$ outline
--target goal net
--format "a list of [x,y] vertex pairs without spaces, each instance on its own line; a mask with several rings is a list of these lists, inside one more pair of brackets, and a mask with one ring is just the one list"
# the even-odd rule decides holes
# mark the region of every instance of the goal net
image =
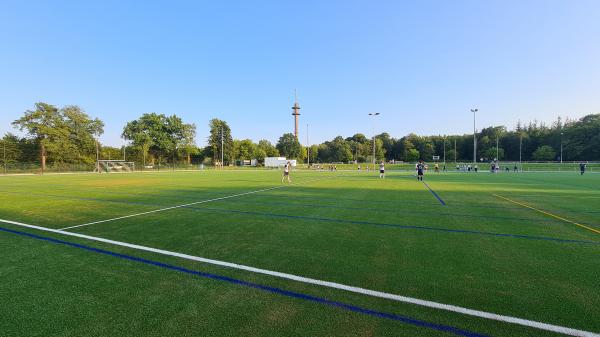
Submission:
[[125,172],[133,172],[135,168],[134,162],[130,162],[121,160],[98,160],[96,168],[96,172],[101,173]]

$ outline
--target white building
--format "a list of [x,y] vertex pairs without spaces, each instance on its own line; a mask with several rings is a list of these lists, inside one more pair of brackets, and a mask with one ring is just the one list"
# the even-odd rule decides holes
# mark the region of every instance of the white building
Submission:
[[288,161],[290,162],[292,167],[295,167],[297,163],[296,164],[296,160],[288,160],[284,157],[265,157],[264,163],[265,167],[280,167],[285,166],[285,165]]

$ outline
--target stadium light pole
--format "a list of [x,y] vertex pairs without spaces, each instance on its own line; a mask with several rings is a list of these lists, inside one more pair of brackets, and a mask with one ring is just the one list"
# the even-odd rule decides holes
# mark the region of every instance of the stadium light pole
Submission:
[[309,135],[309,125],[307,122],[306,127],[306,137],[307,155],[307,166],[310,167],[310,152]]
[[455,137],[454,142],[454,162],[456,165],[457,161],[457,142]]
[[473,162],[476,163],[477,161],[476,154],[477,150],[476,131],[476,112],[478,112],[478,109],[476,108],[472,109],[471,108],[471,112],[473,113],[473,122],[474,130],[473,139],[474,143],[473,158]]
[[370,114],[368,115],[373,117],[372,121],[373,139],[373,157],[372,161],[373,165],[373,170],[375,170],[375,160],[376,162],[375,156],[376,152],[375,141],[376,140],[375,133],[375,125],[374,127],[375,122],[374,120],[376,116],[380,115],[380,113],[376,112],[378,113],[368,113]]
[[522,144],[523,134],[521,131],[520,135],[520,139],[519,152],[519,160],[520,168],[522,171]]
[[96,167],[97,173],[100,173],[99,166],[99,144],[97,138],[96,141]]
[[496,149],[496,159],[499,163],[499,136],[497,136]]
[[563,133],[561,130],[560,137],[560,162],[562,165],[563,161]]
[[446,147],[445,149],[446,141],[446,136],[444,136],[443,149],[444,163],[444,167],[446,164]]
[[224,144],[224,137],[223,133],[224,131],[223,126],[221,126],[221,167],[223,170],[224,166],[224,148],[223,150]]

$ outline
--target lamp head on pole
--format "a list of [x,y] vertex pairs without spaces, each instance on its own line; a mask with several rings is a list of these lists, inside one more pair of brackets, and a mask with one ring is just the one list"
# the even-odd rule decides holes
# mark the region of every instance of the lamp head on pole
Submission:
[[478,112],[478,110],[476,107],[475,109],[471,109],[471,112]]

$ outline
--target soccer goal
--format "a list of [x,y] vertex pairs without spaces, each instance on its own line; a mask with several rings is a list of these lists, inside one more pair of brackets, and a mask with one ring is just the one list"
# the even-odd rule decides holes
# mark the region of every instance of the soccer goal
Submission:
[[125,172],[133,172],[135,168],[134,162],[129,162],[121,160],[98,160],[96,168],[96,172],[101,173]]

